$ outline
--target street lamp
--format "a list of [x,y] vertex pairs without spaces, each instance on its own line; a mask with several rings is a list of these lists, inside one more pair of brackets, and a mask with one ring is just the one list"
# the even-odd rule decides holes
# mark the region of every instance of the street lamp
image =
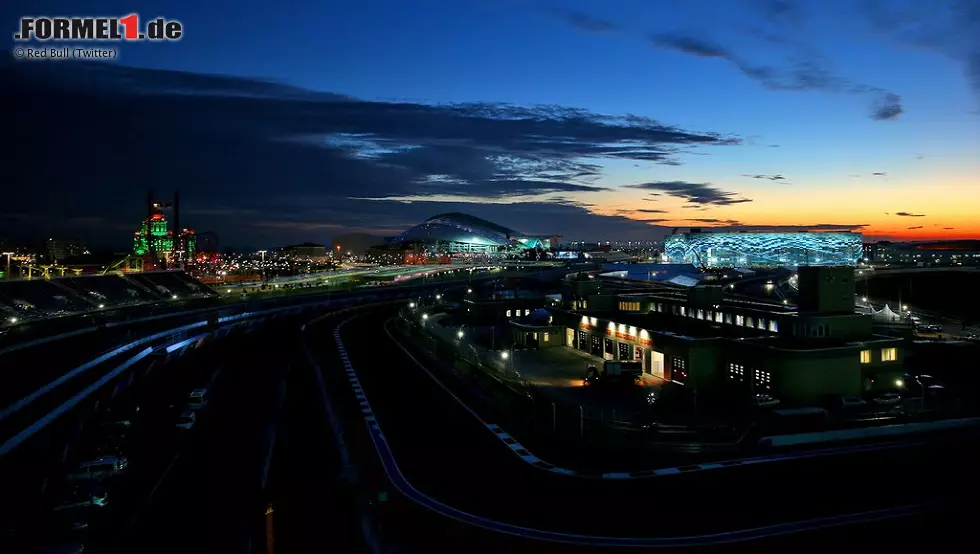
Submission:
[[411,309],[415,309],[416,307],[416,303],[414,302],[410,302],[409,304],[409,308]]
[[6,256],[6,267],[4,275],[5,279],[10,279],[10,272],[11,258],[14,252],[3,252],[2,254]]
[[460,339],[462,339],[464,337],[464,333],[461,328],[457,333],[457,337]]
[[257,252],[261,255],[261,272],[262,281],[266,283],[265,264],[265,256],[267,251],[265,250],[261,250]]

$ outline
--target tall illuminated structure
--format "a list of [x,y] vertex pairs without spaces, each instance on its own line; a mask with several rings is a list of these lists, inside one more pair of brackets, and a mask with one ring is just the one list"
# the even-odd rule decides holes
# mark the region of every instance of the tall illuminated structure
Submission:
[[664,251],[672,263],[693,264],[702,267],[776,267],[799,266],[843,266],[856,265],[863,253],[862,234],[849,232],[807,232],[785,233],[763,232],[728,232],[720,233],[693,231],[668,236],[664,243]]
[[[196,237],[193,229],[179,227],[179,195],[175,192],[173,204],[168,204],[154,200],[152,191],[149,191],[147,199],[148,215],[134,234],[133,255],[144,259],[144,267],[155,267],[161,262],[168,264],[183,265],[184,262],[192,260],[196,250]],[[162,210],[172,206],[174,216],[175,230],[170,229],[168,221]]]

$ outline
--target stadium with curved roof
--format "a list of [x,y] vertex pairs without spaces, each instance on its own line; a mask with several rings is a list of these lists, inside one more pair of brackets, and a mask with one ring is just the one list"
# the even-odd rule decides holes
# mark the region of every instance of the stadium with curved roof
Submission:
[[810,265],[836,266],[841,265],[855,265],[863,253],[862,234],[850,232],[709,232],[693,231],[667,236],[664,242],[664,250],[672,263],[694,264],[703,267],[780,267]]
[[516,231],[477,217],[462,213],[445,213],[434,216],[391,239],[391,245],[423,244],[426,250],[443,253],[485,253],[515,251],[537,248],[547,249],[549,245],[548,241],[537,237],[530,237]]

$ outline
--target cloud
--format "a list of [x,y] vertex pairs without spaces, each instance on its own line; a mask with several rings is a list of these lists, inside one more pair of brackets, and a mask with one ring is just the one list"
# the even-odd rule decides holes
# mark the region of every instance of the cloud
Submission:
[[619,25],[590,15],[580,11],[561,8],[543,8],[544,12],[563,21],[569,25],[583,31],[597,33],[605,33],[618,31],[621,29]]
[[887,176],[887,172],[875,172],[871,174],[874,176]]
[[[16,163],[7,179],[23,184],[8,192],[5,203],[24,207],[18,211],[51,214],[53,221],[79,213],[140,221],[148,187],[167,195],[179,182],[188,225],[225,235],[237,233],[246,217],[261,221],[287,220],[287,216],[331,206],[344,206],[328,224],[368,227],[362,216],[369,202],[357,198],[446,202],[466,198],[473,202],[572,202],[567,196],[608,190],[595,184],[606,162],[621,160],[668,163],[679,153],[710,146],[735,146],[739,139],[717,133],[689,131],[635,115],[608,115],[558,106],[521,106],[488,103],[446,104],[371,101],[242,78],[130,68],[112,64],[21,64],[0,60],[1,101],[22,107],[5,118],[8,125],[24,130],[7,154],[13,159],[32,159],[30,167]],[[31,191],[64,182],[55,194],[42,198]],[[581,222],[580,229],[603,228],[604,216],[595,215],[592,225]],[[291,197],[309,200],[292,204]],[[124,126],[104,124],[126,121]]]
[[956,228],[952,227],[943,227],[943,230],[953,230]]
[[857,4],[858,12],[875,32],[899,43],[936,52],[961,63],[969,85],[980,101],[980,3],[975,0],[953,0],[945,2],[922,2],[918,0],[863,0]]
[[666,210],[656,209],[634,209],[633,212],[648,213],[667,213]]
[[683,34],[675,33],[669,34],[657,34],[650,37],[651,42],[656,46],[661,48],[675,51],[693,56],[705,58],[716,58],[734,61],[734,56],[720,45],[705,37],[699,38]]
[[[801,46],[794,47],[791,58],[785,66],[779,67],[752,63],[707,37],[675,32],[651,35],[650,40],[655,47],[701,58],[711,58],[724,60],[734,65],[740,72],[771,90],[797,92],[820,91],[871,96],[873,98],[869,117],[874,120],[887,120],[897,118],[903,111],[900,97],[895,93],[833,74],[828,63],[821,55]],[[786,38],[778,40],[785,43],[784,48],[796,45],[795,41]],[[771,36],[770,41],[776,40]]]
[[708,218],[694,218],[690,219],[683,219],[678,221],[701,223],[721,224],[733,226],[741,226],[744,224],[742,222],[735,220],[728,219]]
[[660,191],[670,196],[685,199],[689,204],[706,205],[728,205],[749,202],[753,200],[740,197],[733,193],[722,190],[709,183],[695,183],[680,181],[662,181],[629,185],[625,188],[630,188],[651,191]]
[[925,217],[925,214],[918,214],[907,212],[902,211],[900,212],[896,212],[895,214],[896,216],[909,217]]
[[922,226],[914,226],[906,228],[909,230],[914,230],[921,229],[924,227]]
[[805,21],[806,15],[802,6],[799,2],[788,0],[751,0],[750,6],[759,11],[770,24],[780,26],[786,26],[801,27]]
[[791,184],[783,175],[779,174],[772,175],[762,174],[743,174],[742,176],[751,178],[756,179],[760,179],[773,181],[777,181],[781,182],[785,184]]
[[731,228],[735,230],[761,232],[800,232],[804,231],[821,232],[849,232],[860,231],[864,228],[869,226],[869,224],[846,224],[819,223],[810,225],[743,225]]

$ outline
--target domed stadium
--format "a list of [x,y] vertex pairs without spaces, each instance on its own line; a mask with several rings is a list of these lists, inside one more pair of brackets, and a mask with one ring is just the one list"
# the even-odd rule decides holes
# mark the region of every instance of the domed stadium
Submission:
[[426,250],[443,253],[485,253],[522,250],[537,248],[547,249],[550,245],[549,240],[536,237],[530,237],[516,231],[470,215],[461,213],[447,213],[434,216],[391,239],[390,244],[394,246],[423,245]]

